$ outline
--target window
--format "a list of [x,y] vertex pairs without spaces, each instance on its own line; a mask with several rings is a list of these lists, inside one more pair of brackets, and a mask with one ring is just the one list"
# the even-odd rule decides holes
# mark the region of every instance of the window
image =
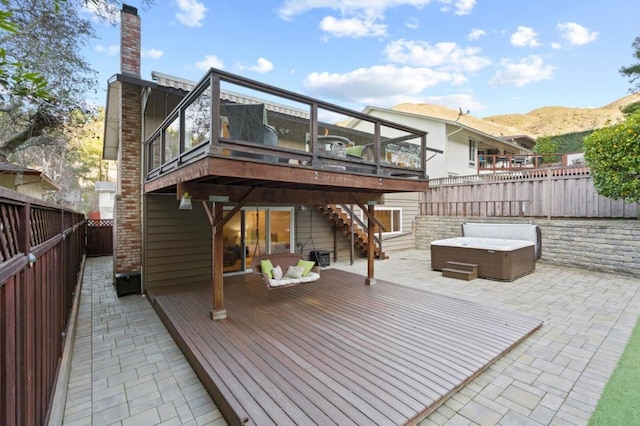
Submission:
[[384,208],[380,207],[375,210],[375,217],[383,224],[386,229],[382,234],[398,233],[402,232],[402,208]]
[[469,165],[471,166],[475,166],[476,160],[476,140],[470,138],[469,141]]

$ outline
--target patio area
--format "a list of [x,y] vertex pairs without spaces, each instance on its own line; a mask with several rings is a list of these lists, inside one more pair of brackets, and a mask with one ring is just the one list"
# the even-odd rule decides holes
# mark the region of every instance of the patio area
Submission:
[[[603,388],[621,353],[640,311],[639,280],[629,277],[557,267],[540,263],[535,272],[512,283],[497,282],[480,279],[469,282],[443,278],[440,273],[429,270],[429,251],[392,252],[391,259],[376,262],[376,275],[378,279],[437,294],[477,303],[490,310],[495,308],[543,320],[543,326],[457,392],[419,424],[426,425],[441,424],[586,424]],[[140,424],[141,418],[147,424],[225,424],[219,413],[144,297],[139,296],[115,297],[109,278],[110,258],[89,259],[85,275],[76,345],[67,399],[65,424]],[[358,261],[353,265],[334,263],[331,267],[358,274],[366,273],[366,262]],[[111,329],[105,328],[105,310],[116,316]],[[132,329],[140,334],[144,330],[145,337],[136,338]],[[331,270],[326,269],[322,275],[330,276]],[[102,272],[92,278],[92,271]]]

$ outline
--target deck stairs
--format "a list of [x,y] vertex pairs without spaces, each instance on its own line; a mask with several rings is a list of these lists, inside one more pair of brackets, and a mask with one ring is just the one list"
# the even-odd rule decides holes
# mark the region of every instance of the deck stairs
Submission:
[[[354,248],[361,252],[363,256],[368,256],[368,231],[365,225],[360,218],[356,215],[345,205],[329,204],[316,206],[317,208],[332,224],[336,230],[350,240],[351,228],[351,218],[353,214]],[[387,259],[388,257],[385,253],[381,251],[379,239],[375,236],[374,241],[374,257],[380,259]]]
[[478,278],[478,265],[474,264],[465,263],[452,261],[447,261],[445,268],[442,268],[442,275],[445,277],[458,279],[470,281],[474,279]]

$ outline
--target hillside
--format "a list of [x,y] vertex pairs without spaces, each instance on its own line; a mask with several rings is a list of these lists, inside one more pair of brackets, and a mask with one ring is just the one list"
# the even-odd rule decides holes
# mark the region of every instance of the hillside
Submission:
[[[539,108],[524,114],[506,114],[479,118],[470,114],[464,115],[457,122],[495,136],[526,134],[535,137],[557,135],[595,129],[617,121],[623,117],[620,108],[629,104],[640,101],[640,94],[631,94],[599,108],[576,108],[553,106]],[[430,104],[418,104],[404,103],[391,108],[394,110],[434,117],[454,121],[458,118],[459,111],[441,106]]]

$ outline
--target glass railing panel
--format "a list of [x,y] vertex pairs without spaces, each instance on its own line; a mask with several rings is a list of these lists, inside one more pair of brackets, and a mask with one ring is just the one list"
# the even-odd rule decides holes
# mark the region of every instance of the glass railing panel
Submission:
[[179,117],[176,116],[168,127],[164,130],[165,146],[164,154],[165,156],[165,163],[171,161],[179,155],[179,150],[180,146],[179,142],[180,134],[180,126]]
[[381,164],[410,169],[421,169],[423,163],[422,142],[421,137],[407,131],[401,130],[382,125],[381,128]]
[[161,149],[161,140],[159,136],[150,142],[148,146],[150,154],[149,160],[149,164],[148,169],[153,170],[157,168],[162,164]]
[[374,155],[374,144],[375,126],[373,122],[368,122],[359,118],[351,116],[347,111],[341,113],[318,107],[318,153],[322,155],[326,155],[337,158],[355,161],[362,161],[371,162],[375,160]]
[[250,142],[264,145],[303,151],[308,151],[305,137],[310,131],[310,105],[282,96],[227,82],[222,82],[220,104],[221,137],[228,140]]
[[211,89],[208,87],[189,105],[185,108],[184,115],[185,119],[184,123],[185,129],[185,150],[188,150],[206,141],[210,141],[211,113]]

